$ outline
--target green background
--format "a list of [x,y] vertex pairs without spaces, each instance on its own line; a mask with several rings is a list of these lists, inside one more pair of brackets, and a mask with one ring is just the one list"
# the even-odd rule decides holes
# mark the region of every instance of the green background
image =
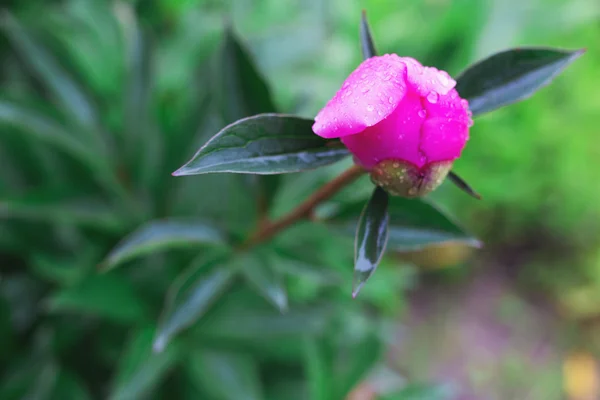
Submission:
[[[595,361],[600,349],[597,338],[600,303],[600,161],[598,72],[600,68],[600,3],[594,0],[434,0],[412,1],[285,0],[10,1],[7,8],[46,51],[31,64],[31,45],[10,35],[10,17],[2,14],[0,137],[0,399],[172,398],[177,399],[339,399],[361,381],[369,400],[368,388],[387,393],[389,399],[592,399],[600,396]],[[286,270],[289,311],[283,315],[237,280],[222,288],[205,318],[182,333],[157,357],[150,352],[155,331],[179,277],[197,273],[219,277],[219,262],[209,262],[191,248],[147,253],[106,274],[97,271],[109,251],[135,228],[154,218],[180,217],[185,221],[207,218],[239,240],[255,222],[254,183],[244,177],[218,175],[178,178],[168,176],[224,125],[249,113],[268,111],[274,106],[251,90],[228,86],[229,67],[252,78],[251,67],[230,56],[221,58],[224,26],[230,24],[268,83],[276,110],[312,118],[361,60],[358,30],[361,9],[366,9],[378,52],[410,56],[455,75],[472,62],[506,48],[533,45],[572,49],[587,48],[587,52],[550,85],[525,101],[478,118],[471,130],[471,139],[454,169],[484,197],[477,202],[447,182],[431,196],[487,245],[477,251],[452,243],[419,253],[389,254],[356,301],[351,301],[352,242],[316,225],[298,224],[265,250]],[[285,176],[271,202],[271,216],[282,215],[349,164],[345,162],[321,170]],[[65,127],[69,137],[78,137],[94,162],[86,166],[71,152],[60,149],[53,123]],[[371,187],[361,181],[335,198],[339,202],[365,199]],[[72,79],[89,96],[92,114],[69,84]],[[261,268],[261,260],[236,260],[245,267]],[[112,176],[102,175],[103,162],[112,165]],[[247,109],[231,106],[242,97]],[[37,121],[32,111],[52,120]]]

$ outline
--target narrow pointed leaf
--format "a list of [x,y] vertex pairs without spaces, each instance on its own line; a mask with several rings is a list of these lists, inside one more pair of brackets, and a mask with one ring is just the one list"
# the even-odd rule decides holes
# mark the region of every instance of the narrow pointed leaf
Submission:
[[85,165],[92,164],[96,156],[92,150],[87,148],[76,135],[69,131],[62,125],[31,107],[28,107],[10,99],[2,98],[0,101],[0,126],[11,127],[16,129],[22,134],[31,136],[35,139],[53,146],[57,149],[69,154],[76,159],[81,161]]
[[[250,53],[231,29],[226,29],[224,43],[221,49],[215,91],[215,97],[218,101],[223,122],[229,124],[241,119],[264,113],[274,113],[278,111],[272,98],[268,83],[258,69]],[[258,207],[262,215],[266,214],[272,200],[279,187],[281,177],[270,175],[265,176],[254,176],[252,181],[257,188]]]
[[361,19],[360,30],[360,38],[362,54],[364,59],[368,59],[369,58],[377,55],[377,53],[368,23],[366,15],[366,11],[363,10]]
[[277,174],[295,172],[316,168],[337,162],[349,154],[346,148],[335,141],[328,141],[317,136],[311,129],[314,121],[290,115],[272,114],[263,114],[240,120],[224,128],[200,149],[190,161],[172,175],[178,176],[220,172],[264,174]]
[[96,111],[83,91],[69,74],[62,67],[56,58],[42,45],[31,34],[21,23],[8,12],[3,12],[0,21],[0,26],[4,31],[16,50],[26,62],[28,67],[38,76],[65,111],[76,121],[85,126],[92,126],[97,121]]
[[178,346],[170,346],[160,353],[154,353],[152,350],[152,345],[154,334],[154,329],[150,328],[144,328],[135,334],[129,343],[126,347],[125,352],[120,358],[120,364],[118,367],[113,390],[109,398],[111,400],[123,400],[148,398],[152,392],[153,388],[159,385],[162,380],[179,359],[181,354],[181,348]]
[[259,294],[255,293],[247,287],[240,290],[230,291],[224,296],[196,327],[191,329],[200,336],[212,339],[249,342],[254,341],[266,342],[264,341],[297,337],[299,335],[319,335],[324,333],[333,315],[333,310],[326,304],[312,304],[308,307],[296,305],[283,314],[276,310]]
[[358,223],[355,242],[355,256],[354,279],[353,297],[356,297],[364,284],[373,273],[380,261],[384,253],[388,237],[389,216],[388,211],[388,205],[389,195],[378,186],[374,191],[371,198],[364,208]]
[[482,114],[512,103],[528,98],[538,90],[546,85],[576,59],[583,54],[584,50],[571,51],[545,48],[521,48],[507,50],[491,56],[470,66],[456,78],[457,83],[456,88],[461,96],[469,101],[469,106],[474,115]]
[[337,394],[334,398],[346,398],[353,389],[363,382],[376,363],[382,358],[382,340],[373,334],[369,334],[353,343],[344,351],[345,357],[342,365],[340,365],[337,379],[334,386]]
[[263,391],[258,366],[252,358],[243,354],[213,349],[198,349],[191,353],[186,364],[188,374],[192,381],[210,394],[210,399],[221,400],[258,400],[263,399]]
[[282,312],[287,311],[288,303],[287,292],[280,274],[268,262],[266,258],[260,257],[255,254],[251,254],[236,261],[239,269],[250,284],[254,287],[257,292],[276,307]]
[[[481,242],[468,233],[441,210],[431,202],[420,199],[407,199],[399,197],[392,197],[389,202],[388,209],[390,219],[387,249],[393,251],[410,251],[419,250],[432,245],[449,242],[460,242],[475,247],[481,247]],[[348,235],[354,235],[357,223],[363,207],[360,201],[342,205],[334,214],[327,218],[326,223],[339,231]]]
[[77,226],[91,227],[114,232],[119,232],[124,226],[122,219],[110,205],[96,198],[75,198],[46,189],[41,190],[34,190],[23,196],[4,198],[0,198],[0,219],[14,219],[51,222],[52,223],[65,223]]
[[219,254],[211,254],[194,263],[172,286],[163,313],[162,320],[159,325],[153,347],[156,352],[162,352],[172,337],[195,322],[208,311],[208,310],[224,291],[234,277],[234,271],[229,268],[224,268],[218,265],[209,272],[205,271],[209,267],[222,261],[223,257]]
[[88,315],[93,315],[113,321],[129,323],[138,322],[147,319],[150,313],[147,305],[139,296],[134,286],[122,276],[110,274],[93,275],[79,283],[55,292],[47,301],[47,309],[53,313],[60,313]]
[[475,198],[479,200],[481,200],[481,195],[471,188],[469,184],[466,182],[459,176],[455,173],[451,171],[448,175],[448,177],[455,185],[466,193]]
[[272,113],[277,111],[271,96],[267,82],[258,69],[250,54],[229,27],[225,33],[224,42],[219,55],[219,68],[217,72],[216,95],[223,120],[228,123],[257,114]]
[[171,220],[165,220],[163,221],[153,221],[141,227],[122,240],[109,254],[103,263],[103,269],[110,269],[130,259],[154,252],[177,248],[197,246],[206,244],[215,245],[224,245],[226,240],[224,235],[217,229],[203,222],[194,222]]
[[[333,371],[334,371],[332,350],[326,341],[313,338],[307,338],[304,342],[303,350],[304,358],[304,368],[308,383],[308,387],[310,394],[310,398],[316,400],[326,400],[334,398],[333,393],[335,391]],[[339,396],[340,400],[346,396]]]

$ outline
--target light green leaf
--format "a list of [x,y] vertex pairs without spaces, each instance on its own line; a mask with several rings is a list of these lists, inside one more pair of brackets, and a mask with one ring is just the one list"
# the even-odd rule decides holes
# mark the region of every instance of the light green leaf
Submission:
[[173,344],[167,348],[162,352],[157,354],[152,352],[152,345],[155,332],[153,328],[145,328],[135,333],[135,334],[127,345],[124,353],[120,360],[120,362],[115,379],[114,387],[109,398],[111,400],[123,400],[142,399],[146,398],[161,381],[178,360],[181,354],[180,347]]
[[13,45],[14,49],[19,52],[26,62],[28,67],[35,73],[46,86],[65,112],[81,125],[89,127],[95,125],[97,118],[96,111],[88,98],[72,77],[61,66],[57,59],[45,48],[34,37],[23,25],[8,12],[3,12],[0,21],[0,25]]
[[0,198],[0,219],[15,219],[67,224],[104,230],[110,232],[121,232],[124,228],[124,223],[120,215],[115,212],[114,208],[97,198],[78,198],[68,196],[45,189],[30,191],[24,196],[5,198]]
[[343,352],[342,357],[342,361],[336,377],[336,382],[334,386],[337,394],[336,398],[346,398],[351,391],[363,381],[381,358],[383,349],[382,340],[373,334],[368,334],[364,337],[355,343],[348,349]]
[[281,276],[269,262],[266,257],[261,257],[256,254],[250,254],[234,261],[242,274],[255,290],[267,300],[275,306],[282,312],[286,311],[288,306],[287,292]]
[[11,127],[17,129],[20,133],[28,135],[53,146],[69,154],[79,161],[84,165],[96,165],[97,154],[94,154],[93,149],[86,147],[79,137],[69,131],[63,126],[49,117],[42,114],[33,108],[23,105],[18,102],[4,98],[0,98],[0,125],[7,127]]
[[92,315],[116,321],[129,323],[143,321],[149,316],[149,311],[146,305],[137,294],[135,289],[125,277],[113,274],[103,274],[101,275],[93,275],[73,286],[54,292],[48,300],[46,306],[49,311],[55,313],[75,313],[87,315]]
[[172,249],[198,246],[203,245],[224,245],[226,240],[225,235],[220,231],[204,222],[198,222],[171,220],[157,220],[148,223],[142,226],[123,239],[108,255],[103,264],[103,269],[111,269],[120,264],[131,259],[145,255],[150,253]]
[[258,400],[263,398],[261,383],[258,367],[253,359],[240,353],[236,353],[211,349],[198,349],[190,354],[186,364],[188,374],[192,380],[202,387],[214,400]]
[[262,342],[287,337],[293,338],[299,335],[315,335],[323,333],[331,316],[331,311],[328,307],[321,305],[314,305],[309,307],[296,305],[283,314],[276,310],[265,300],[249,290],[249,289],[232,291],[226,295],[204,319],[195,331],[201,336],[224,340],[240,340],[245,341],[254,340]]
[[171,286],[154,342],[154,350],[158,352],[162,351],[174,335],[192,324],[202,317],[213,304],[221,295],[234,278],[234,271],[221,264],[227,261],[222,254],[208,254],[193,263]]
[[333,358],[329,346],[322,340],[315,338],[307,338],[304,342],[304,368],[310,393],[310,398],[316,400],[327,400],[337,398],[332,395],[335,390],[334,386],[333,371]]

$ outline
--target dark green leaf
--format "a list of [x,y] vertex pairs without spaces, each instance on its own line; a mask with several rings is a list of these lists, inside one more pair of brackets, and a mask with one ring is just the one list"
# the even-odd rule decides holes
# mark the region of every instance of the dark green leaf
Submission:
[[570,51],[557,49],[537,48],[519,48],[504,51],[491,56],[470,66],[456,78],[457,83],[456,88],[461,96],[469,101],[469,107],[475,116],[527,98],[546,85],[576,59],[583,54],[585,50]]
[[148,308],[138,295],[130,282],[123,277],[112,274],[92,275],[78,284],[56,292],[48,299],[47,307],[52,312],[70,312],[95,315],[100,317],[122,322],[138,322],[147,318],[149,314]]
[[[212,305],[219,297],[232,280],[235,272],[230,268],[224,268],[219,264],[225,258],[220,254],[210,254],[206,257],[203,257],[195,262],[174,282],[169,291],[165,306],[154,344],[154,350],[159,352],[163,350],[173,336],[199,319]],[[211,271],[207,272],[207,268],[215,266]]]
[[155,333],[153,328],[146,328],[137,332],[127,346],[125,352],[120,359],[120,363],[112,392],[109,398],[111,400],[127,400],[148,398],[153,388],[160,384],[160,381],[179,359],[181,352],[179,347],[172,345],[168,347],[162,352],[157,354],[152,352],[152,344]]
[[354,272],[353,297],[356,297],[365,283],[375,270],[381,259],[384,253],[388,237],[388,227],[389,223],[388,206],[389,195],[380,187],[376,187],[369,202],[366,204],[359,220],[356,232],[354,261],[355,260]]
[[122,240],[109,254],[103,264],[103,268],[110,269],[130,259],[154,252],[177,248],[196,246],[204,244],[222,245],[225,244],[225,238],[223,234],[213,227],[203,222],[194,222],[170,220],[163,220],[161,221],[153,221],[141,227]]
[[[474,247],[481,247],[481,242],[466,232],[441,210],[431,202],[420,199],[408,199],[394,196],[389,201],[388,210],[390,221],[387,248],[393,251],[408,251],[419,250],[431,245],[449,242],[461,242]],[[342,206],[327,222],[335,227],[341,228],[341,231],[349,235],[354,234],[357,221],[363,206],[359,201]]]
[[[267,83],[258,70],[251,56],[242,43],[229,27],[225,33],[225,40],[220,52],[219,67],[216,73],[217,77],[215,91],[215,96],[218,100],[221,116],[225,124],[230,124],[240,119],[263,113],[276,113],[277,109],[274,103]],[[279,185],[280,176],[257,176],[252,178],[252,182],[257,188],[258,203],[261,214],[265,214]]]
[[83,91],[68,73],[61,66],[54,56],[45,49],[21,23],[6,11],[2,16],[0,25],[13,45],[15,50],[21,55],[26,62],[28,67],[34,72],[47,87],[65,111],[75,120],[84,126],[90,126],[95,124],[97,118],[95,109]]
[[64,370],[61,370],[52,394],[51,400],[88,400],[93,399],[85,386],[83,381],[76,375]]
[[334,142],[320,138],[311,130],[314,121],[290,115],[270,114],[263,114],[240,120],[226,127],[205,144],[188,163],[172,174],[178,176],[220,172],[270,174],[290,173],[319,167],[337,162],[349,154],[346,148]]
[[481,195],[471,188],[470,185],[454,172],[450,171],[448,175],[448,178],[458,187],[466,193],[475,198],[479,200],[481,199]]
[[310,398],[316,400],[328,400],[334,398],[346,398],[344,397],[336,397],[332,395],[335,390],[333,376],[333,362],[331,350],[324,340],[320,340],[315,338],[309,338],[305,340],[304,353],[304,367],[310,392]]
[[218,400],[258,400],[263,398],[259,371],[255,361],[251,358],[240,353],[234,353],[209,349],[199,349],[191,353],[186,365],[191,378],[209,394],[211,399]]
[[225,39],[220,54],[217,85],[215,94],[219,100],[219,104],[223,120],[228,124],[240,119],[259,114],[277,112],[276,108],[271,98],[270,92],[266,82],[257,69],[251,57],[229,27],[225,33]]
[[269,262],[268,257],[261,257],[256,254],[250,254],[235,261],[242,274],[246,279],[257,291],[261,295],[275,306],[282,312],[287,311],[288,303],[287,292],[280,274]]
[[368,59],[369,58],[377,55],[377,53],[368,23],[365,10],[363,10],[361,19],[360,30],[360,38],[362,54],[364,59]]

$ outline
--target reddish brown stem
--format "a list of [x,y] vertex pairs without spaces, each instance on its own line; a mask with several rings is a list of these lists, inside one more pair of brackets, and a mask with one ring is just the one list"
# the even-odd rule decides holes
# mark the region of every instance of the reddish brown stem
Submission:
[[317,206],[330,198],[346,186],[354,181],[365,172],[360,166],[354,165],[337,177],[323,186],[296,208],[281,218],[275,221],[266,223],[255,232],[240,248],[247,249],[270,239],[276,234],[302,219],[309,218]]

